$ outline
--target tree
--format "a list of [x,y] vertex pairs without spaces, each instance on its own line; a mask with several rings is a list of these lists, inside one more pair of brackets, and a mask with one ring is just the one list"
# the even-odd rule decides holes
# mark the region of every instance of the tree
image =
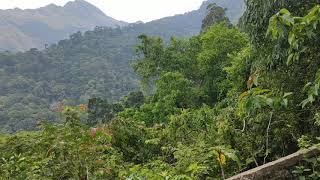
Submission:
[[202,46],[202,50],[198,57],[199,70],[201,75],[202,83],[202,88],[204,92],[207,96],[206,104],[213,104],[225,97],[228,87],[224,87],[227,85],[226,82],[227,75],[224,68],[231,65],[231,60],[230,55],[238,52],[249,45],[249,41],[247,37],[237,29],[227,27],[225,23],[221,23],[211,27],[201,36]]
[[111,121],[116,115],[119,112],[123,111],[124,107],[121,103],[115,103],[109,104],[107,101],[100,98],[93,98],[95,99],[90,99],[88,105],[88,117],[87,124],[92,127],[98,125],[98,124],[107,123]]
[[207,7],[207,11],[208,11],[206,16],[203,20],[202,22],[201,31],[204,32],[210,28],[212,26],[216,24],[224,22],[227,26],[232,27],[232,25],[229,19],[226,15],[226,8],[223,8],[214,3],[213,4],[209,4]]

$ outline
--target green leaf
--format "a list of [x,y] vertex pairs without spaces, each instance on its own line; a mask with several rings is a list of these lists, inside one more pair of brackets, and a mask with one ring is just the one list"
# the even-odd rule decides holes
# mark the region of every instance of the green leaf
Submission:
[[279,13],[280,15],[291,14],[289,10],[285,8],[284,8],[280,10]]
[[288,37],[288,41],[291,46],[296,39],[295,34],[291,32],[290,32]]
[[284,93],[283,99],[284,98],[285,98],[294,94],[291,92],[288,93]]
[[288,56],[287,61],[287,65],[290,65],[292,62],[293,58],[295,54],[293,53],[292,53]]
[[305,92],[312,84],[313,83],[309,82],[303,87],[303,91]]
[[310,102],[308,101],[310,100],[306,99],[302,101],[301,104],[302,108],[306,108],[304,107]]
[[285,99],[283,100],[283,104],[281,104],[285,107],[288,107],[288,101],[289,100]]
[[317,96],[318,96],[319,92],[318,94],[319,90],[319,86],[320,86],[317,82],[317,84],[315,84],[314,89],[314,95]]

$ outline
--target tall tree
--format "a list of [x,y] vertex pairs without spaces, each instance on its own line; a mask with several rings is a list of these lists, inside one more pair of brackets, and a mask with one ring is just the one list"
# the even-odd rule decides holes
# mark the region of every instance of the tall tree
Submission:
[[207,14],[205,18],[204,18],[202,22],[201,31],[206,31],[209,27],[214,25],[218,23],[224,22],[229,26],[231,27],[232,25],[229,19],[226,15],[226,8],[221,7],[214,3],[207,5]]

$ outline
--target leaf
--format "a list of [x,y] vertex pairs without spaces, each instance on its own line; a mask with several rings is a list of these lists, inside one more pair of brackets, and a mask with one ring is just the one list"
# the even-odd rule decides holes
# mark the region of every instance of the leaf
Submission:
[[286,99],[284,99],[282,104],[284,107],[288,107],[288,100]]
[[296,39],[295,34],[291,32],[290,32],[288,37],[288,41],[291,46]]
[[198,169],[198,164],[197,163],[193,163],[189,165],[186,171],[187,172],[193,172]]
[[308,97],[308,101],[312,103],[312,101],[313,103],[315,99],[314,99],[313,95],[309,95]]
[[158,145],[160,142],[160,138],[156,138],[154,139],[147,140],[146,139],[145,144]]
[[272,107],[273,105],[274,100],[270,98],[267,98],[266,102],[268,106]]
[[310,102],[308,101],[310,100],[306,99],[302,101],[301,104],[302,108],[306,108],[304,107]]
[[290,65],[293,59],[294,55],[294,53],[292,53],[288,56],[287,61],[287,65]]
[[310,172],[312,170],[310,169],[304,169],[304,172]]
[[279,13],[280,15],[291,14],[289,10],[285,8],[284,8],[280,10]]
[[303,87],[303,91],[305,92],[307,88],[309,88],[312,84],[313,83],[309,82]]
[[243,93],[239,96],[240,101],[241,100],[246,97],[248,96],[248,91],[247,91]]
[[258,86],[258,77],[255,77],[253,80],[253,84],[256,86]]
[[319,84],[317,83],[314,87],[314,95],[317,96],[318,96],[319,92],[318,94],[319,90]]
[[293,95],[293,93],[291,92],[287,93],[285,93],[283,97],[284,98],[288,97],[289,96]]

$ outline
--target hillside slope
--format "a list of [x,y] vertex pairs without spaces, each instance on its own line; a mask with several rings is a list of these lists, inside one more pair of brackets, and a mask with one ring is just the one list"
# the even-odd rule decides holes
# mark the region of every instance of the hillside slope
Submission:
[[96,7],[89,3],[83,0],[77,0],[68,3],[63,7],[52,4],[36,9],[28,9],[24,10],[18,9],[0,10],[0,35],[0,50],[21,51],[27,50],[31,48],[36,48],[43,49],[45,45],[57,42],[59,40],[66,38],[71,34],[78,31],[84,31],[92,29],[96,26],[104,26],[113,27],[126,25],[127,23],[116,20],[106,15]]

